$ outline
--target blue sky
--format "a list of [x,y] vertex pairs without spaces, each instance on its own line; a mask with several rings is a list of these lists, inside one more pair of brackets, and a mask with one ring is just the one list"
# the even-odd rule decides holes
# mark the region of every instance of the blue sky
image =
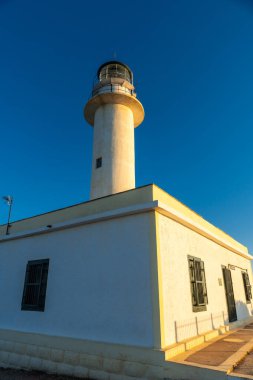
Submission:
[[[40,2],[29,0],[0,0],[0,170],[0,195],[14,195],[13,220],[19,219],[88,200],[91,168],[92,129],[83,119],[83,107],[90,95],[94,76],[100,64],[115,57],[129,65],[134,72],[137,95],[144,105],[146,114],[145,121],[136,131],[136,186],[155,183],[210,221],[249,247],[253,254],[253,106],[253,6],[250,1],[238,0],[159,0],[155,1],[131,0],[127,2],[45,0]],[[0,223],[5,223],[7,216],[7,206],[0,202]]]

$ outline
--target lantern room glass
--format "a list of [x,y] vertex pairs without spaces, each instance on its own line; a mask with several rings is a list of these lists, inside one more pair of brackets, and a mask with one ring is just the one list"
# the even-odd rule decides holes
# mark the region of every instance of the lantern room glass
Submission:
[[129,70],[124,66],[118,63],[112,63],[102,67],[102,68],[99,74],[99,80],[101,81],[110,78],[121,78],[126,80],[131,83],[132,83],[132,76],[130,70]]

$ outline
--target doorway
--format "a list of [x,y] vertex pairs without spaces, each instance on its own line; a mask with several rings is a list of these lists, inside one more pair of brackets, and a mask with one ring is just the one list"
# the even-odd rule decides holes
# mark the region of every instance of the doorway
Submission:
[[222,268],[224,281],[225,291],[227,303],[228,312],[229,322],[233,322],[237,320],[237,316],[235,303],[233,287],[232,281],[231,272],[228,268],[224,267]]

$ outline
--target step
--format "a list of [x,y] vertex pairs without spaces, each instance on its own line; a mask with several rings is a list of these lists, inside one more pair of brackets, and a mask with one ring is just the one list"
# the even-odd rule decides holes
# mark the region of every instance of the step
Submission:
[[213,330],[209,332],[204,335],[205,341],[208,341],[213,339],[220,335],[221,335],[219,329],[215,330]]
[[230,329],[228,325],[224,325],[226,326],[220,326],[219,330],[219,334],[222,334],[220,335],[225,334],[230,330]]
[[224,334],[228,331],[227,326],[222,326],[218,329],[209,331],[203,334],[184,340],[181,342],[172,345],[165,348],[165,360],[168,360],[176,356],[192,349],[204,343],[213,339],[214,339],[220,335]]

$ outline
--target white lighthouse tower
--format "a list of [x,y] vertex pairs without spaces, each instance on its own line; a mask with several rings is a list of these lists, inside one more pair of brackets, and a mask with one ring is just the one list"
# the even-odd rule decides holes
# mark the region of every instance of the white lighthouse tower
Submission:
[[84,114],[85,118],[90,125],[94,126],[92,169],[91,191],[90,198],[93,199],[120,192],[131,189],[135,187],[135,163],[134,140],[134,128],[140,125],[144,118],[144,110],[142,105],[137,99],[133,84],[133,73],[127,65],[117,61],[111,61],[105,63],[99,67],[97,74],[97,80],[93,87],[92,96],[87,103],[84,109]]

